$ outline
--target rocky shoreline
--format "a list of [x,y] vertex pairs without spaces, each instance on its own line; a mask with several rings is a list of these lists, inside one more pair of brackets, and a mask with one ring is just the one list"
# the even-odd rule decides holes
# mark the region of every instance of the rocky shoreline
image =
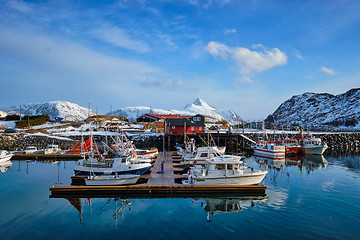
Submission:
[[[57,144],[64,150],[70,149],[75,145],[77,141],[81,140],[81,136],[72,136],[61,139],[52,138],[45,135],[38,136],[36,135],[27,135],[23,133],[18,133],[14,134],[0,134],[0,149],[9,150],[7,151],[24,149],[28,146],[34,146],[39,149],[43,149],[50,144]],[[321,138],[323,142],[327,143],[329,148],[326,152],[327,155],[331,154],[348,153],[358,153],[360,150],[360,133],[333,133],[329,134],[313,134],[317,137]],[[155,147],[162,151],[163,145],[163,139],[161,135],[137,135],[129,138],[133,141],[137,148],[142,148],[147,149]],[[229,142],[226,144],[229,152],[234,152],[234,149],[247,149],[251,147],[252,143],[246,140],[245,139],[244,143],[240,142],[239,143]],[[245,135],[253,140],[257,140],[263,135],[259,133],[250,133]],[[95,135],[94,138],[97,143],[105,142],[105,136]],[[269,139],[273,139],[273,134],[268,134]],[[289,135],[288,138],[295,138],[297,135]],[[111,140],[109,136],[108,138],[109,142]],[[278,137],[276,134],[275,139]]]

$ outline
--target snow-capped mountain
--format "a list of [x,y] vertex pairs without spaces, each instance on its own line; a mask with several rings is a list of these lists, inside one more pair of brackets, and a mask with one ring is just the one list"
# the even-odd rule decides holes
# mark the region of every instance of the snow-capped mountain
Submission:
[[[80,106],[74,103],[69,102],[65,101],[52,101],[54,102],[40,103],[35,103],[25,104],[21,105],[21,111],[22,115],[27,115],[29,112],[29,115],[49,115],[50,119],[55,119],[56,117],[60,117],[67,121],[80,121],[86,119],[89,115],[91,116],[95,115],[95,112],[86,108]],[[12,106],[6,109],[2,109],[10,114],[20,114],[20,106]]]
[[188,115],[186,116],[200,114],[204,115],[211,116],[219,120],[226,119],[231,125],[237,124],[243,121],[235,112],[231,110],[227,111],[221,111],[217,112],[216,108],[212,107],[203,100],[201,98],[197,98],[194,102],[186,105],[183,110],[170,110],[156,109],[148,107],[143,106],[135,107],[125,107],[110,113],[105,114],[108,116],[112,115],[113,116],[122,116],[126,117],[130,121],[135,121],[137,117],[147,113],[160,114],[173,114]]
[[216,112],[216,108],[213,107],[208,104],[203,100],[201,98],[197,98],[194,102],[185,106],[184,110],[190,112],[194,114],[200,114],[210,116],[220,120],[225,118],[221,116]]
[[306,93],[294,96],[280,105],[273,114],[269,115],[266,120],[266,124],[271,124],[294,127],[297,126],[302,126],[311,129],[334,129],[334,130],[354,128],[356,129],[360,128],[360,88],[352,89],[343,94],[335,95],[324,93]]
[[229,111],[219,111],[218,114],[222,116],[230,125],[237,125],[243,123],[244,121],[236,112],[232,110],[227,110]]
[[144,106],[140,106],[136,107],[124,107],[112,112],[113,113],[108,113],[105,115],[110,116],[119,116],[126,117],[128,120],[133,122],[136,121],[136,118],[142,115],[147,113],[158,114],[172,114],[189,115],[193,115],[193,113],[185,111],[171,110],[156,109]]

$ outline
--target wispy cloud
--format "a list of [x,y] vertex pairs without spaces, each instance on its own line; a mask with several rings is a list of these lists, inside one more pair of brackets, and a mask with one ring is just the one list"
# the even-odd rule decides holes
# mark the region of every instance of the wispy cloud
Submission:
[[130,36],[126,30],[120,28],[114,27],[103,27],[92,30],[92,33],[95,37],[106,42],[111,44],[117,47],[125,48],[126,49],[133,50],[140,53],[144,53],[149,51],[150,49],[148,45],[142,41],[134,39]]
[[294,50],[292,55],[296,58],[302,60],[303,60],[303,57],[301,53],[299,52],[301,51],[295,50]]
[[236,33],[236,29],[225,29],[225,35],[233,34]]
[[193,84],[183,80],[183,79],[178,77],[176,78],[171,78],[163,76],[159,74],[148,74],[148,75],[145,80],[140,83],[141,86],[145,86],[149,87],[160,88],[172,91],[180,91],[178,90],[185,91],[197,91],[198,89]]
[[287,62],[287,58],[286,54],[282,52],[277,48],[267,49],[261,45],[256,45],[252,47],[260,50],[253,51],[246,48],[241,47],[233,48],[229,47],[224,44],[218,43],[213,41],[208,43],[206,49],[210,54],[214,56],[218,56],[224,59],[228,59],[229,58],[235,61],[239,69],[242,74],[248,75],[255,72],[261,72],[274,67],[286,64]]
[[328,75],[336,75],[337,73],[331,68],[329,68],[322,66],[319,70]]

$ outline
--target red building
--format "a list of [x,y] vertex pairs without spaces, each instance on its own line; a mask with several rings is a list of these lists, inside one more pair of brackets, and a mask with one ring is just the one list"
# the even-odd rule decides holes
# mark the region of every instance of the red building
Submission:
[[205,124],[202,122],[194,122],[187,118],[183,118],[179,119],[167,119],[166,121],[166,125],[165,130],[167,134],[177,134],[181,135],[185,133],[185,129],[187,134],[205,133]]

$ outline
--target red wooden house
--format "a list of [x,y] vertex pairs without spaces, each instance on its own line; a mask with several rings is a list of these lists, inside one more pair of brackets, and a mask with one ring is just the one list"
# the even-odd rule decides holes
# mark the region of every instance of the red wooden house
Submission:
[[205,133],[205,124],[202,122],[194,122],[187,118],[183,118],[179,119],[167,119],[166,121],[166,125],[165,130],[167,134],[177,134],[181,135],[185,133],[185,129],[187,134]]

